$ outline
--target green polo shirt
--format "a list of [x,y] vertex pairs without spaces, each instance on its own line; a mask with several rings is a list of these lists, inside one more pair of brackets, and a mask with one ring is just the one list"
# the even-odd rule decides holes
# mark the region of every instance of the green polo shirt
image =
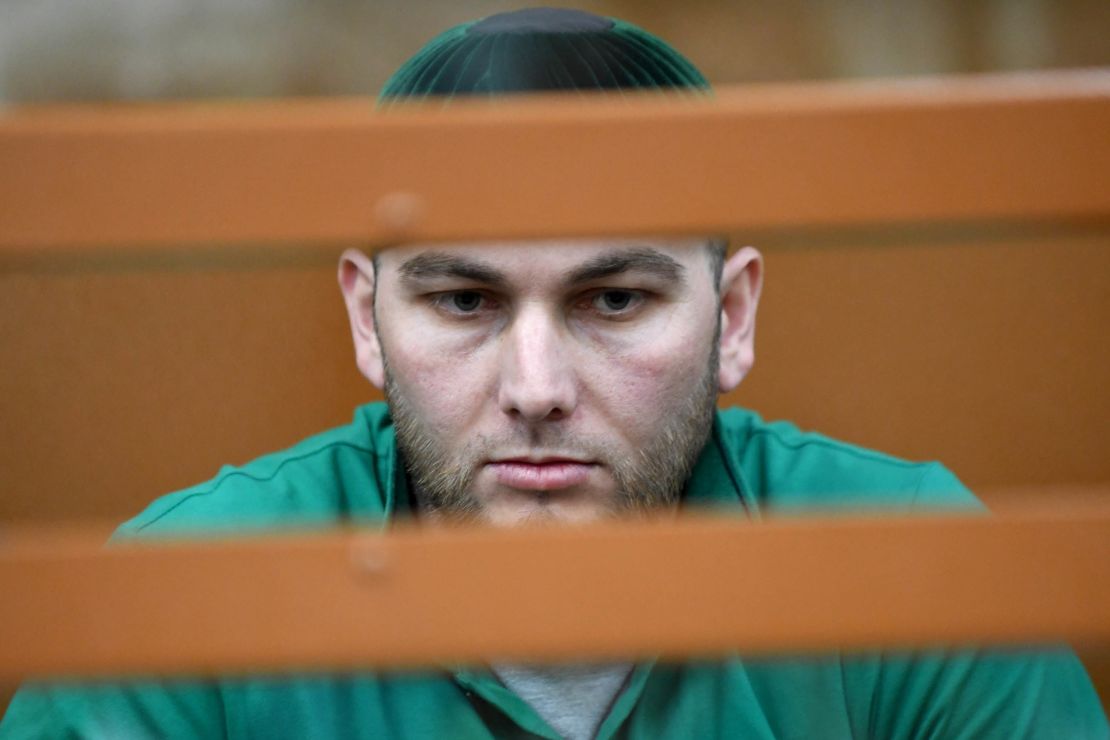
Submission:
[[[1110,734],[1098,700],[1081,665],[1068,650],[939,651],[879,652],[751,659],[735,656],[673,664],[647,660],[639,663],[600,727],[600,738],[1109,738]],[[320,674],[193,680],[27,686],[17,695],[0,727],[0,738],[490,738],[558,738],[533,710],[481,666],[402,673]],[[340,522],[386,527],[391,520],[411,515],[411,503],[386,406],[373,403],[358,410],[352,424],[315,436],[288,450],[219,473],[211,482],[161,498],[119,530],[118,537],[153,537],[192,532],[238,532],[326,526]],[[879,510],[903,513],[922,509],[979,507],[973,496],[940,464],[907,462],[797,430],[787,423],[766,423],[751,412],[735,409],[718,413],[711,440],[698,461],[683,499],[685,508],[713,508],[758,520],[765,512]]]

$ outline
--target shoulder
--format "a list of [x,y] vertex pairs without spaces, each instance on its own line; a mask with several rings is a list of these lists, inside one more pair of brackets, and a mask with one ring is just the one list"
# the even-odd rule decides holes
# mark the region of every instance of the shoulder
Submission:
[[718,412],[716,433],[725,458],[760,506],[779,510],[808,509],[849,509],[908,510],[934,508],[982,508],[980,503],[957,478],[940,463],[907,460],[803,430],[791,423],[782,421],[768,422],[751,410],[732,408]]
[[395,456],[392,426],[384,403],[376,403],[357,408],[352,423],[312,436],[285,450],[263,456],[240,466],[225,466],[212,480],[156,499],[146,510],[120,527],[116,537],[151,536],[174,533],[248,531],[253,529],[300,528],[326,525],[342,518],[382,519],[390,509]]
[[970,738],[1057,737],[1110,739],[1110,731],[1098,697],[1079,659],[1067,648],[1049,647],[1038,649],[1012,647],[1004,649],[937,650],[915,653],[886,653],[878,660],[862,654],[842,660],[846,696],[850,707],[858,707],[861,724],[869,722],[872,735],[883,737],[910,737],[922,726],[958,728]]

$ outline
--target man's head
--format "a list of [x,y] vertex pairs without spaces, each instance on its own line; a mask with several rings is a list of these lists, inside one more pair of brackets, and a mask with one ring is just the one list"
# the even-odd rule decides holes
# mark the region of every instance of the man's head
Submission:
[[[761,260],[755,249],[743,248],[725,262],[723,241],[712,239],[606,239],[397,246],[370,257],[353,250],[344,254],[339,270],[361,372],[387,394],[402,454],[423,507],[436,518],[510,525],[534,520],[581,521],[658,510],[674,503],[710,431],[717,393],[734,388],[752,366],[755,311],[761,282]],[[701,89],[706,83],[693,66],[661,41],[629,25],[575,11],[541,10],[503,14],[445,32],[404,65],[385,87],[382,100],[429,95],[499,94],[518,90],[641,87]]]

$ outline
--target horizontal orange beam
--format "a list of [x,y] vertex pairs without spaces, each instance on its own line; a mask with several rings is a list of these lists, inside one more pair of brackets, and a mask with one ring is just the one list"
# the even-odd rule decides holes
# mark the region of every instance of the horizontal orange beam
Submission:
[[446,109],[407,108],[380,115],[367,99],[308,101],[9,108],[0,114],[0,250],[277,243],[307,244],[594,234],[731,232],[766,228],[995,220],[1103,220],[1110,216],[1110,145],[1110,72],[1100,70],[900,81],[721,88],[713,101],[651,97],[499,100],[491,104],[457,103]]
[[97,546],[72,533],[0,539],[0,679],[35,675],[159,673],[402,666],[496,658],[563,659],[582,656],[703,655],[735,650],[749,653],[968,643],[1030,643],[1054,639],[1110,642],[1110,509],[1103,505],[996,517],[884,519],[777,520],[759,524],[729,519],[606,525],[585,529],[398,531],[385,535],[353,531],[266,539]]

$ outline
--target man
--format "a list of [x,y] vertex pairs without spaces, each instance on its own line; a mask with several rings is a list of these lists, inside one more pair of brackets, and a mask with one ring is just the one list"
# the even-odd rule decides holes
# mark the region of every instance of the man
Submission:
[[[264,529],[353,521],[366,524],[413,516],[427,526],[460,521],[512,527],[534,521],[575,523],[707,505],[755,518],[769,510],[881,507],[904,512],[930,507],[975,507],[975,500],[943,466],[905,462],[763,421],[745,410],[715,411],[716,394],[736,388],[752,365],[755,319],[762,278],[760,254],[746,246],[728,258],[718,240],[640,238],[547,241],[507,244],[407,245],[375,254],[346,251],[338,268],[360,370],[389,400],[358,409],[353,423],[222,474],[209,483],[163,498],[121,529],[121,536],[158,536],[167,532]],[[737,656],[670,666],[654,661],[561,666],[499,664],[392,675],[286,676],[28,688],[15,700],[0,735],[14,737],[682,737],[774,738],[1107,737],[1107,725],[1081,666],[1067,651],[990,653],[935,651],[742,660]],[[386,84],[382,103],[428,95],[498,94],[522,90],[649,87],[687,93],[705,89],[705,81],[691,64],[656,38],[626,24],[574,11],[543,9],[498,15],[442,33]]]

